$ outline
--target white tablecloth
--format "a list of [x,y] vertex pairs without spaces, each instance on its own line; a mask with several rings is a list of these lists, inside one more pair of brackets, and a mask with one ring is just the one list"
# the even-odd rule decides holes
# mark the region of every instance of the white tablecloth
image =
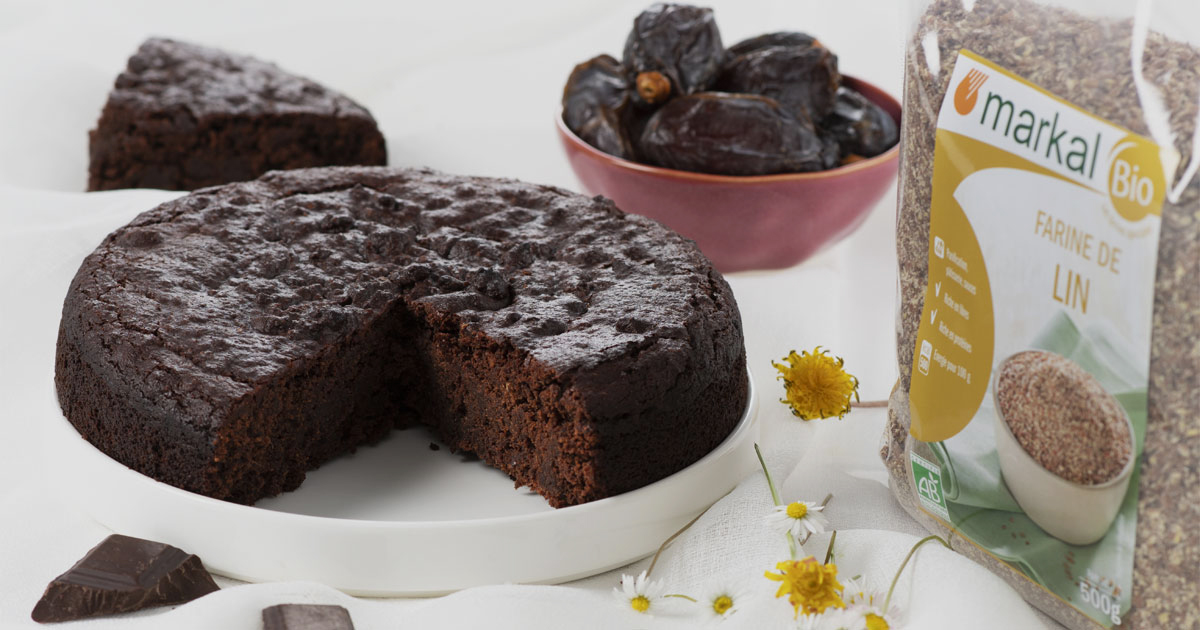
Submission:
[[[432,3],[288,3],[243,7],[244,2],[209,2],[186,9],[159,1],[51,4],[9,0],[0,6],[0,481],[0,628],[34,626],[28,615],[44,586],[108,533],[43,484],[35,423],[43,419],[61,299],[83,255],[108,232],[170,195],[156,190],[85,194],[86,136],[124,59],[149,35],[168,35],[255,54],[345,92],[372,110],[387,138],[391,164],[432,166],[446,171],[515,177],[577,189],[552,128],[563,81],[574,63],[603,51],[619,54],[631,20],[644,6],[642,2]],[[787,500],[834,497],[826,513],[838,533],[838,560],[843,576],[862,574],[881,590],[922,530],[891,500],[877,452],[885,417],[881,409],[858,409],[843,420],[801,423],[776,401],[782,391],[769,364],[791,350],[823,345],[842,357],[861,381],[863,400],[883,400],[895,379],[893,323],[895,280],[893,191],[855,235],[818,257],[790,270],[729,276],[743,314],[748,356],[762,394],[762,443]],[[224,590],[183,606],[79,623],[81,628],[258,628],[261,607],[284,602],[338,603],[349,608],[358,628],[536,628],[693,627],[686,605],[648,620],[618,605],[610,593],[623,573],[637,574],[648,562],[643,562],[563,586],[498,586],[472,589],[438,599],[355,599],[316,583],[242,584],[219,578]],[[726,42],[775,29],[812,31],[839,55],[841,68],[899,95],[902,71],[900,2],[842,1],[759,0],[713,3]],[[701,594],[713,577],[742,584],[756,597],[769,598],[775,588],[761,574],[787,555],[781,538],[764,531],[761,519],[771,502],[760,474],[745,481],[672,546],[653,573],[675,592]],[[1038,628],[1045,622],[999,579],[953,553],[930,545],[917,554],[895,597],[911,628]],[[761,627],[790,620],[790,608],[778,601],[750,606],[745,601],[729,627]],[[821,555],[828,537],[814,537],[808,552]]]

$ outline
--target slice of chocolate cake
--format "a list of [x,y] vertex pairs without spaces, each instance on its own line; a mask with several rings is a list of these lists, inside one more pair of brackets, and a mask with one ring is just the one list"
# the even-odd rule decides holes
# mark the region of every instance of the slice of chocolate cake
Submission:
[[84,437],[117,460],[156,479],[212,497],[246,503],[298,487],[308,470],[400,427],[425,423],[452,449],[472,452],[559,507],[604,498],[646,485],[682,469],[715,448],[737,424],[748,398],[741,320],[729,286],[692,242],[646,218],[622,213],[608,200],[515,181],[386,168],[322,168],[270,173],[258,180],[198,191],[150,210],[109,236],[82,264],[66,296],[57,349],[56,382],[62,410]]
[[147,40],[128,61],[127,69],[118,76],[95,129],[90,132],[89,191],[139,187],[186,191],[212,185],[249,180],[271,170],[333,165],[386,165],[385,143],[370,113],[343,95],[308,80],[288,73],[270,63],[197,45],[157,38]]

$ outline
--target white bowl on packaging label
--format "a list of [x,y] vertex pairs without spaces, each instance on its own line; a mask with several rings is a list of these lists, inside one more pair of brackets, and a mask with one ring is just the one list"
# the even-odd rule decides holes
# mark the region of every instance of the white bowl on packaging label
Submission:
[[994,373],[992,391],[995,408],[994,435],[1002,476],[1009,491],[1028,517],[1049,534],[1069,544],[1086,545],[1100,540],[1109,530],[1126,494],[1136,458],[1136,438],[1131,421],[1122,408],[1125,423],[1128,428],[1131,442],[1129,458],[1117,476],[1099,484],[1083,484],[1065,479],[1047,469],[1023,448],[1012,433],[999,403],[997,394],[999,378],[1005,364],[1014,354],[1001,361]]

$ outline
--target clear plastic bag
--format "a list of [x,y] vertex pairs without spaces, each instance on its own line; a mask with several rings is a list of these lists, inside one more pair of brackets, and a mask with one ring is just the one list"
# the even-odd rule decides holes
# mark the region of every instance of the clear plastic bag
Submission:
[[[950,538],[954,547],[1002,576],[1033,604],[1070,628],[1200,628],[1200,444],[1200,178],[1196,178],[1200,156],[1200,4],[1192,0],[1105,2],[1082,0],[912,0],[906,61],[897,237],[900,297],[896,322],[900,379],[890,399],[888,429],[880,452],[890,472],[892,491],[906,510],[931,531]],[[956,64],[964,50],[1094,117],[1173,150],[1174,160],[1163,160],[1161,223],[1152,293],[1148,288],[1149,356],[1144,425],[1136,485],[1136,532],[1129,592],[1108,585],[1092,594],[1095,578],[1073,563],[1088,547],[1072,547],[1063,568],[1080,590],[1075,599],[1046,586],[1049,581],[1018,555],[998,554],[966,536],[951,517],[943,517],[920,500],[917,460],[933,462],[940,491],[959,492],[941,440],[925,442],[913,438],[910,394],[915,372],[930,359],[918,332],[923,318],[929,319],[927,296],[932,294],[930,224],[939,118],[948,89],[963,89],[961,82],[950,85]],[[989,375],[1002,356],[988,364]],[[1102,589],[1113,600],[1101,602]]]

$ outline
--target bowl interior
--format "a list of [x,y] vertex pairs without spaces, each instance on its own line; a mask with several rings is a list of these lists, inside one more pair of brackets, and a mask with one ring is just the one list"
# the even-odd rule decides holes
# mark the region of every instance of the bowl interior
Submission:
[[[774,182],[824,179],[869,169],[898,158],[899,142],[882,153],[822,171],[748,176],[737,176],[702,173],[666,168],[624,159],[599,150],[578,137],[565,123],[561,110],[555,120],[561,135],[582,151],[601,161],[619,169],[649,174],[670,179],[686,180],[748,186]],[[856,90],[873,103],[881,107],[893,120],[899,129],[901,122],[901,105],[896,99],[872,84],[848,75],[842,75],[843,84]]]
[[[1048,469],[1024,449],[1020,442],[1012,432],[998,398],[1000,374],[1007,363],[1019,354],[1030,351],[1054,354],[1048,351],[1031,349],[1019,351],[1009,355],[999,363],[992,377],[991,387],[994,411],[1000,428],[1022,454],[1022,460],[1027,459],[1040,469],[1067,484],[1083,489],[1104,489],[1121,483],[1131,475],[1134,462],[1137,458],[1136,453],[1136,434],[1127,411],[1117,402],[1130,437],[1131,445],[1129,456],[1121,470],[1117,475],[1106,481],[1096,484],[1083,484],[1061,477]],[[1112,394],[1105,390],[1106,394],[1112,398]]]

